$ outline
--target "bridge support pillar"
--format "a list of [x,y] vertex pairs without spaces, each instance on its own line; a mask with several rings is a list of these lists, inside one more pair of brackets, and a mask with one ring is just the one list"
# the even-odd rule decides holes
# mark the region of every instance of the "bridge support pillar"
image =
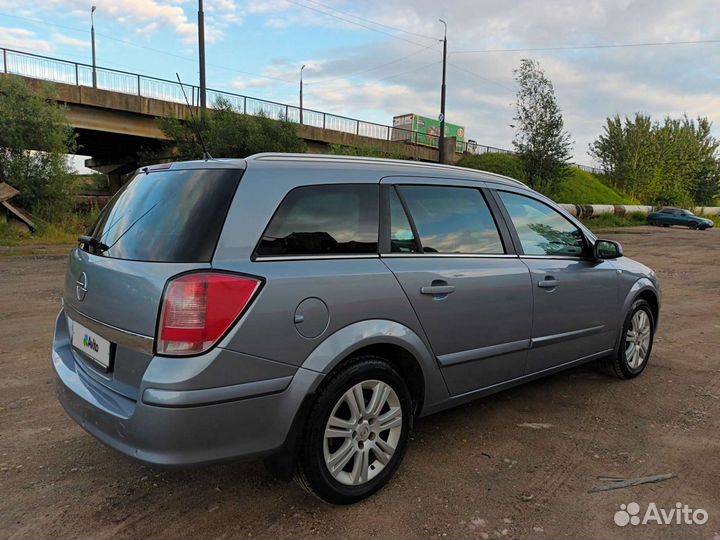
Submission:
[[444,155],[445,157],[444,164],[454,164],[455,160],[455,157],[457,141],[456,137],[445,137],[443,142],[444,148]]
[[114,194],[119,190],[122,185],[122,174],[113,172],[107,174],[109,182],[109,186],[110,192]]

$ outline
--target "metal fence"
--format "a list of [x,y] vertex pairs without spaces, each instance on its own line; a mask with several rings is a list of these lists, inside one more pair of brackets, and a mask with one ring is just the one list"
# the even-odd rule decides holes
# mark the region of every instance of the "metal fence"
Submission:
[[[295,123],[377,139],[417,144],[418,136],[422,133],[314,110],[295,106],[213,89],[207,89],[207,102],[211,107],[221,99],[231,104],[237,111],[250,115],[263,114],[271,118],[282,119]],[[2,72],[77,86],[93,87],[93,69],[91,65],[75,62],[0,47],[2,54]],[[199,87],[183,83],[182,88],[179,82],[96,66],[96,87],[104,90],[184,104],[183,86],[189,102],[196,107],[200,104]],[[481,145],[472,140],[457,143],[456,152],[470,154],[499,153],[514,154],[510,150]],[[575,166],[589,172],[598,172],[597,168],[581,165]],[[429,146],[437,148],[438,140],[431,138]]]

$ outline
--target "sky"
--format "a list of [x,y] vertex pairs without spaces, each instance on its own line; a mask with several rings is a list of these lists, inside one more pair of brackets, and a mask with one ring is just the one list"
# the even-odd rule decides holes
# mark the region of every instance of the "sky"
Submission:
[[[438,19],[447,21],[448,49],[446,121],[465,126],[467,137],[483,145],[512,148],[516,86],[513,72],[522,58],[536,58],[553,83],[566,126],[573,139],[574,161],[592,165],[587,146],[600,135],[607,116],[646,113],[654,117],[707,116],[714,124],[714,135],[720,137],[720,5],[714,0],[330,0],[205,0],[207,73],[207,87],[297,105],[299,70],[304,63],[304,107],[390,125],[393,116],[412,112],[436,118],[439,113],[443,26]],[[196,0],[94,0],[98,65],[173,80],[177,71],[185,82],[198,84]],[[0,46],[90,64],[90,0],[0,0]],[[605,45],[635,45],[650,43],[664,45],[609,47]],[[716,42],[676,44],[667,43],[709,41]]]

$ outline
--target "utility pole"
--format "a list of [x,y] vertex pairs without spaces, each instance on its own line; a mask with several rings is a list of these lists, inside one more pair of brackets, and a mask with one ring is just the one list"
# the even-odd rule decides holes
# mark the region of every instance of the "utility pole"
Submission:
[[203,0],[198,0],[198,30],[199,52],[199,77],[200,87],[199,91],[200,95],[200,99],[201,115],[204,117],[206,110],[206,79],[205,56],[205,42],[204,19]]
[[302,75],[303,77],[303,71],[306,66],[303,64],[300,71],[300,77],[299,100],[299,121],[302,126],[303,123],[303,80]]
[[438,20],[443,23],[445,28],[444,32],[443,47],[442,81],[441,90],[441,106],[439,118],[440,122],[439,149],[439,163],[445,163],[446,158],[444,145],[445,135],[445,112],[446,90],[446,71],[447,49],[447,25],[445,21],[441,19]]
[[96,9],[96,5],[92,5],[91,10],[91,33],[92,55],[92,78],[93,88],[97,88],[96,56],[95,36],[94,23],[94,13]]

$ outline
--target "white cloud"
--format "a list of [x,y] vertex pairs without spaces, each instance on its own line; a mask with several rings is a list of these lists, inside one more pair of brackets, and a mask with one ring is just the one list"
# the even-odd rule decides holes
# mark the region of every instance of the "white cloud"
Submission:
[[16,28],[0,27],[0,36],[2,36],[2,46],[13,49],[18,49],[24,51],[43,53],[50,52],[53,48],[49,41],[38,38],[35,32],[21,28]]
[[[172,29],[184,43],[193,43],[197,41],[197,26],[196,22],[197,2],[185,0],[99,0],[88,1],[84,0],[26,0],[21,10],[17,11],[16,0],[0,0],[0,9],[16,12],[22,16],[36,18],[60,11],[71,13],[78,18],[82,17],[86,21],[90,15],[90,4],[98,6],[95,15],[96,23],[101,27],[103,19],[109,19],[133,30],[144,28],[147,34],[162,29]],[[242,19],[236,0],[205,0],[206,22],[206,41],[211,42],[220,40],[224,35],[224,29],[230,25],[239,23]]]
[[72,37],[59,33],[55,33],[52,37],[53,43],[60,45],[82,48],[91,48],[91,43],[87,40],[80,39]]
[[[449,51],[541,47],[717,39],[720,35],[720,23],[715,2],[708,0],[558,0],[553,2],[490,0],[458,0],[442,3],[432,0],[369,0],[365,2],[318,0],[322,4],[413,33],[396,33],[398,40],[378,33],[376,43],[355,47],[337,47],[316,53],[315,69],[306,72],[306,103],[308,107],[389,123],[393,115],[412,111],[434,117],[439,111],[440,70],[431,63],[438,53],[428,50],[391,65],[382,65],[421,49],[405,40],[432,45],[431,40],[414,34],[431,37],[441,34],[440,17],[448,22]],[[503,53],[449,54],[447,116],[450,122],[466,125],[468,136],[482,144],[511,147],[516,85],[512,73],[522,57],[537,58],[551,79],[568,128],[575,141],[575,160],[588,163],[587,145],[599,135],[606,116],[644,111],[659,119],[667,115],[706,116],[715,123],[714,132],[720,137],[720,44],[585,50]],[[367,29],[328,17],[281,0],[249,3],[245,10],[266,15],[265,23],[275,27],[326,27],[374,35]],[[297,78],[290,68],[283,76],[284,63],[272,62],[267,70],[283,78]],[[330,11],[308,0],[299,0],[310,6]],[[305,59],[298,58],[288,63],[294,66]]]

